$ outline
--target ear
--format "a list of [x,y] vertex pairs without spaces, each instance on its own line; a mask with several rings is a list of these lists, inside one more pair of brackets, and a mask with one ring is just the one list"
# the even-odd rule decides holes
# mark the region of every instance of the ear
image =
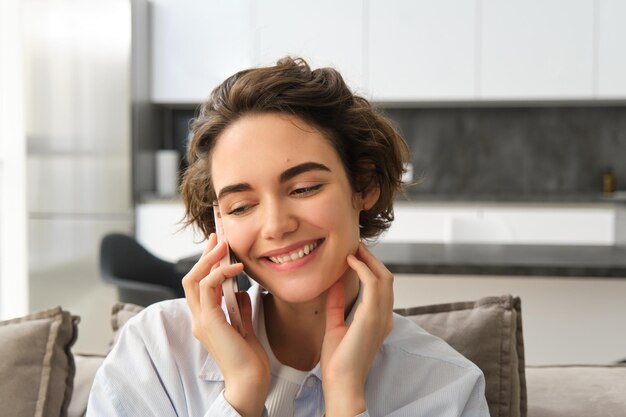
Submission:
[[380,185],[376,183],[367,189],[361,193],[361,208],[364,210],[369,210],[375,205],[378,200],[380,196]]

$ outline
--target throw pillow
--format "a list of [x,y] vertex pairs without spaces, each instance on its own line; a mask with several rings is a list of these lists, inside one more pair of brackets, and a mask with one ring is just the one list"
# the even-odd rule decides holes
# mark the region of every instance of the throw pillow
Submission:
[[129,303],[116,303],[112,308],[111,323],[114,334],[113,343],[112,341],[111,347],[116,343],[119,337],[119,331],[124,325],[129,320],[134,316],[144,309],[144,307],[137,305]]
[[79,319],[58,307],[52,309],[32,314],[19,318],[0,322],[0,358],[0,400],[3,415],[19,417],[66,417],[72,393],[75,368],[71,348],[77,337],[77,326]]
[[492,417],[526,417],[527,411],[524,351],[522,332],[521,311],[520,298],[507,295],[500,297],[486,297],[474,302],[461,302],[401,309],[394,310],[399,314],[408,317],[430,333],[441,338],[475,364],[483,371],[486,382],[485,396]]

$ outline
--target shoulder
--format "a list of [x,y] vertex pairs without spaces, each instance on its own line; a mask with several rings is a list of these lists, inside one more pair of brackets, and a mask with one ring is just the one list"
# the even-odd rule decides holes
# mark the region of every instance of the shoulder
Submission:
[[143,309],[127,321],[126,326],[133,328],[158,327],[161,325],[170,325],[176,323],[183,324],[191,322],[191,314],[185,298],[166,300],[152,304]]
[[121,329],[122,334],[130,332],[135,335],[145,338],[158,337],[165,334],[178,333],[187,332],[191,327],[191,314],[186,301],[184,298],[163,301],[150,305],[139,312],[125,323]]
[[442,384],[446,380],[451,383],[458,380],[465,380],[471,384],[483,379],[482,371],[474,364],[455,350],[443,340],[427,332],[415,323],[407,318],[394,314],[394,328],[383,344],[380,350],[373,367],[379,373],[382,378],[393,378],[394,375],[410,373],[412,378],[417,380],[424,378],[423,383],[437,374]]
[[390,351],[398,353],[402,352],[403,355],[419,360],[427,360],[439,362],[453,366],[471,370],[477,370],[480,372],[479,368],[455,350],[443,340],[427,332],[417,324],[411,320],[394,313],[394,327],[392,331],[385,341],[383,346]]
[[118,360],[122,358],[135,360],[142,356],[146,356],[153,361],[185,360],[191,355],[202,354],[201,344],[192,336],[192,317],[185,298],[159,302],[151,305],[142,310],[126,322],[120,330],[119,336],[109,356]]
[[394,328],[381,347],[371,367],[366,386],[366,394],[371,400],[368,404],[372,415],[387,415],[402,405],[407,412],[415,412],[410,415],[433,415],[423,410],[448,410],[453,415],[465,415],[450,410],[476,410],[467,415],[487,415],[484,397],[484,377],[480,369],[438,337],[430,334],[409,319],[394,314]]

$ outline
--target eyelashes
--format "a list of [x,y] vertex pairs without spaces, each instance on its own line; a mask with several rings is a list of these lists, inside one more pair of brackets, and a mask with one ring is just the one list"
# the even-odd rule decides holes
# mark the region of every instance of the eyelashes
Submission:
[[323,186],[325,184],[318,184],[306,187],[302,187],[294,189],[291,193],[293,195],[302,196],[314,193],[316,191],[320,190]]
[[[303,187],[298,187],[289,192],[289,195],[296,198],[303,198],[317,194],[324,187],[325,183],[320,183],[309,186]],[[250,204],[243,204],[234,207],[228,210],[227,213],[228,215],[237,216],[241,216],[247,213],[259,203],[252,203]]]

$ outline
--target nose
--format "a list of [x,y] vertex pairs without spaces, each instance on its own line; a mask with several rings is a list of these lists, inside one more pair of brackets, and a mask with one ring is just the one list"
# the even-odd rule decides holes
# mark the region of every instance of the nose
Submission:
[[266,239],[278,240],[282,239],[286,235],[296,230],[298,226],[298,222],[296,217],[289,208],[289,204],[284,202],[274,200],[265,203],[262,212],[262,237]]

